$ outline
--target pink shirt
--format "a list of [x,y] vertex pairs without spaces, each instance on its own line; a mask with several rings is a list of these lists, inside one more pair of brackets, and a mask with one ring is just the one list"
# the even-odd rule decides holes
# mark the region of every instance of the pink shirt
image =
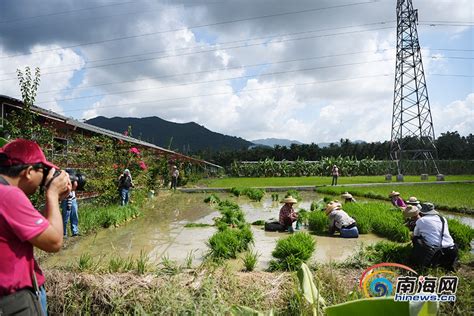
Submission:
[[27,241],[42,233],[49,226],[49,222],[35,209],[28,198],[22,190],[17,187],[0,184],[0,297],[6,295],[10,294],[26,287],[32,287],[33,283],[30,271],[34,268],[39,286],[45,283],[45,279],[41,270],[35,260],[33,254],[33,245]]

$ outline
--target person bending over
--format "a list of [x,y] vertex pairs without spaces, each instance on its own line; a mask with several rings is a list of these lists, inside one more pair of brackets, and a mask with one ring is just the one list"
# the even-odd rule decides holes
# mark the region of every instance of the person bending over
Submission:
[[330,222],[328,230],[330,235],[333,235],[336,231],[340,231],[340,236],[344,238],[357,238],[359,234],[358,231],[355,220],[349,216],[346,212],[342,210],[342,206],[339,202],[331,201],[326,207],[325,211],[327,216],[329,217]]
[[293,222],[297,221],[298,215],[294,210],[293,208],[293,204],[297,204],[297,200],[291,196],[287,196],[281,203],[284,203],[280,210],[279,217],[279,223],[283,226],[284,230],[288,230],[289,232],[293,232]]

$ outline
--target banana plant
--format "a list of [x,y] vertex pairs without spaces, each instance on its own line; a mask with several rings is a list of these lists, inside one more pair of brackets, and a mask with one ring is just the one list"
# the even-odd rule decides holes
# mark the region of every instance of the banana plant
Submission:
[[297,273],[297,275],[299,282],[300,288],[302,292],[303,296],[306,300],[312,307],[313,315],[318,315],[318,313],[320,306],[325,307],[326,303],[323,297],[319,293],[318,289],[314,283],[312,274],[310,270],[307,265],[303,263]]

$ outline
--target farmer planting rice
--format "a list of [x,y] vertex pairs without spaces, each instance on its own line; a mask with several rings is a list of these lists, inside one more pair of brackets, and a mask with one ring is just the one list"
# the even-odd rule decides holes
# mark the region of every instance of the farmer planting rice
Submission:
[[422,208],[419,200],[415,197],[413,196],[409,198],[406,202],[406,203],[408,206],[411,205],[415,206],[419,209],[417,210],[422,210],[420,209]]
[[284,228],[284,230],[288,230],[289,232],[293,232],[294,228],[293,227],[293,223],[297,221],[298,215],[294,210],[292,205],[297,203],[297,200],[291,196],[287,196],[281,203],[284,203],[280,210],[279,217],[279,222]]
[[332,201],[327,204],[325,211],[330,220],[329,229],[329,234],[332,235],[337,231],[339,231],[341,237],[346,238],[358,238],[359,233],[356,225],[356,221],[346,213],[346,212],[342,210],[342,205],[336,201]]
[[350,193],[346,192],[341,195],[341,196],[344,200],[345,203],[355,203],[356,201]]
[[403,211],[403,215],[405,219],[405,221],[404,225],[408,227],[410,231],[413,231],[415,227],[416,223],[416,221],[420,218],[419,213],[420,213],[420,209],[417,207],[413,205],[408,205]]
[[405,208],[406,206],[405,202],[404,201],[400,196],[400,193],[395,191],[391,191],[393,192],[389,193],[389,197],[391,198],[392,205],[396,207]]
[[440,266],[448,270],[454,270],[458,257],[458,248],[454,242],[449,232],[448,224],[447,220],[436,211],[432,203],[424,203],[420,212],[421,218],[417,219],[414,231],[413,243],[412,260],[416,265],[429,267]]

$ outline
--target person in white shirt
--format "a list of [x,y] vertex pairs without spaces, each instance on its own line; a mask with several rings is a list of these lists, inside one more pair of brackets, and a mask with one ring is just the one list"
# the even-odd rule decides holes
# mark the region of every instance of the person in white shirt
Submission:
[[179,175],[179,169],[178,171],[177,166],[173,166],[172,178],[171,185],[171,189],[172,189],[176,190],[177,186],[178,179]]
[[[414,237],[413,242],[414,246],[413,253],[413,258],[415,262],[422,266],[441,266],[448,270],[454,270],[454,266],[457,261],[458,251],[453,239],[450,234],[447,220],[436,211],[432,203],[424,203],[420,212],[421,219],[420,217],[417,221],[414,229]],[[432,250],[436,248],[436,252]]]
[[342,210],[342,206],[339,202],[331,201],[326,207],[325,212],[329,219],[330,223],[328,229],[330,235],[333,235],[336,231],[340,231],[340,236],[344,238],[357,238],[359,234],[358,231],[355,220]]

